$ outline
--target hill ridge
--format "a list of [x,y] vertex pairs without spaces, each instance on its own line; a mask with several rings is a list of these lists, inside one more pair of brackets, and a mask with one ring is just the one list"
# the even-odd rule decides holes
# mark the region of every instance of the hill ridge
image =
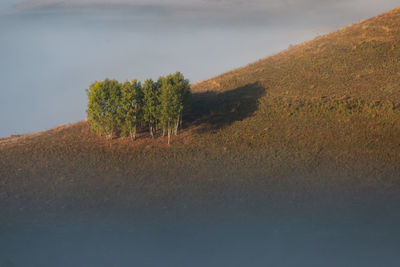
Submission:
[[[319,47],[313,47],[318,43],[333,41],[338,42],[338,46],[340,45],[344,46],[348,42],[353,42],[355,46],[356,41],[366,42],[377,41],[383,42],[392,41],[398,44],[400,40],[398,36],[400,33],[400,7],[389,11],[371,18],[354,23],[341,28],[333,32],[318,36],[313,39],[294,46],[274,54],[258,60],[241,67],[225,72],[212,78],[197,82],[193,86],[193,91],[197,92],[214,91],[218,92],[233,89],[240,86],[257,81],[264,83],[268,82],[268,78],[262,77],[261,74],[268,74],[268,70],[265,65],[274,63],[279,66],[282,62],[284,57],[291,57],[307,56],[311,53],[321,53],[320,47],[323,48],[323,44]],[[255,73],[260,73],[251,80],[241,81],[246,77],[248,73],[243,73],[250,70]],[[344,37],[348,40],[339,40]],[[375,26],[381,26],[380,30]],[[273,69],[274,66],[267,66]],[[378,31],[383,29],[383,33]],[[392,28],[390,23],[393,23]],[[339,41],[343,42],[341,45]]]

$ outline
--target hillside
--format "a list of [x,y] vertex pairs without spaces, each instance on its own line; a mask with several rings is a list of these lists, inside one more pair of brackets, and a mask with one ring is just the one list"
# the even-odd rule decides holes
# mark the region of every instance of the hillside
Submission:
[[152,139],[145,133],[140,133],[135,143],[125,137],[109,141],[90,132],[86,121],[60,127],[37,134],[0,139],[0,210],[3,214],[54,216],[61,211],[65,215],[71,213],[87,214],[103,212],[111,213],[123,210],[127,214],[157,210],[161,212],[194,209],[208,211],[212,208],[234,209],[238,207],[251,208],[279,209],[285,206],[292,208],[319,206],[335,201],[360,205],[366,201],[373,203],[383,199],[386,204],[397,203],[400,190],[399,171],[400,143],[400,9],[396,9],[377,17],[358,23],[214,78],[193,85],[193,111],[186,116],[183,129],[169,147],[163,138]]
[[351,25],[329,34],[317,37],[313,40],[293,47],[287,50],[243,67],[223,74],[217,77],[195,84],[193,90],[198,92],[211,91],[227,91],[254,83],[258,83],[272,95],[286,95],[296,97],[349,96],[369,100],[377,100],[390,99],[398,102],[400,97],[399,91],[400,87],[400,67],[399,63],[400,55],[400,8],[399,8],[373,18]]

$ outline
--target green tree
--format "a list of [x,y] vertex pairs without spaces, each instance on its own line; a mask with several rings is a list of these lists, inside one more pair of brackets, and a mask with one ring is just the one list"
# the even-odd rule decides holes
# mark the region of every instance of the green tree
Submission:
[[151,79],[147,79],[146,81],[145,79],[142,89],[143,94],[142,113],[143,123],[148,125],[149,127],[149,131],[151,136],[154,137],[154,129],[156,125],[157,117],[157,109],[159,102],[159,84],[155,82]]
[[180,111],[180,103],[176,88],[172,81],[172,75],[167,75],[169,76],[159,78],[158,82],[160,86],[159,104],[158,113],[159,118],[159,122],[163,130],[163,136],[166,132],[168,136],[168,144],[170,144],[171,136],[179,117]]
[[189,109],[191,101],[191,95],[189,81],[179,72],[164,77],[160,77],[156,83],[151,79],[146,79],[142,87],[139,81],[135,79],[129,82],[121,83],[115,80],[95,81],[86,91],[89,99],[87,111],[88,119],[92,130],[101,135],[105,134],[109,138],[118,133],[122,136],[129,136],[133,139],[136,139],[137,127],[145,125],[149,127],[150,135],[154,137],[154,128],[162,127],[163,131],[163,135],[168,134],[168,144],[170,144],[172,132],[177,134],[179,126],[182,125],[183,113]]
[[183,120],[183,114],[189,110],[191,105],[191,90],[189,80],[185,79],[182,73],[178,72],[174,74],[169,75],[171,81],[173,85],[175,93],[177,96],[179,103],[179,115],[176,121],[176,124],[174,129],[174,133],[177,134],[179,126],[182,126]]
[[119,116],[121,120],[122,124],[121,131],[124,136],[130,136],[134,141],[136,138],[136,130],[141,118],[142,91],[140,82],[135,79],[130,82],[128,81],[122,84],[121,85],[121,100],[119,110]]
[[87,111],[88,119],[92,129],[93,130],[101,135],[105,134],[108,138],[112,138],[113,135],[118,128],[119,124],[118,111],[119,105],[121,98],[121,93],[119,83],[115,80],[106,79],[103,81],[97,81],[90,86],[86,91],[89,99]]

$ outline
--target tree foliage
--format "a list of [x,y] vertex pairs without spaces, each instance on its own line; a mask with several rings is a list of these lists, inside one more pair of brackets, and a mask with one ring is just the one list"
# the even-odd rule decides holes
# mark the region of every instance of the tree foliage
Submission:
[[128,81],[122,84],[121,85],[121,98],[119,110],[120,116],[119,118],[121,122],[121,134],[124,136],[129,136],[133,139],[136,139],[136,130],[138,123],[142,120],[140,120],[142,100],[141,83],[135,79],[130,82]]
[[159,84],[155,82],[151,79],[148,79],[144,81],[142,90],[143,94],[142,111],[143,118],[143,122],[148,125],[151,136],[154,137],[154,129],[155,131],[158,115],[157,110],[159,103]]
[[92,84],[89,89],[86,90],[89,99],[87,112],[88,116],[88,120],[90,121],[92,129],[96,132],[102,135],[106,135],[109,139],[117,129],[120,123],[118,115],[118,111],[121,99],[120,84],[115,80],[111,80],[107,79],[103,81],[98,81]]
[[96,81],[86,90],[88,97],[88,104],[87,113],[89,122],[92,130],[101,135],[105,135],[110,138],[115,135],[128,136],[135,140],[138,127],[143,128],[148,127],[149,133],[153,138],[158,128],[162,129],[163,135],[168,134],[168,144],[169,144],[173,133],[178,134],[178,130],[182,125],[183,113],[189,109],[191,102],[191,94],[189,81],[185,79],[182,73],[176,72],[176,73],[161,77],[155,82],[151,79],[146,79],[142,86],[140,81],[135,79],[121,83],[115,80],[106,79],[103,81]]
[[172,133],[178,134],[178,128],[182,121],[183,115],[184,110],[190,106],[191,98],[190,88],[189,81],[184,78],[180,72],[176,72],[175,74],[171,74],[167,76],[159,78],[158,82],[160,87],[159,106],[159,120],[164,134],[167,133],[168,137],[168,142],[169,144]]

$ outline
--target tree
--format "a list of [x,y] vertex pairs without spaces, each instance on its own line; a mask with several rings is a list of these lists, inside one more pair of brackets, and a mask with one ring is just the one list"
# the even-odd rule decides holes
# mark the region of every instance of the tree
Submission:
[[124,136],[130,136],[134,141],[136,138],[136,130],[137,126],[140,121],[140,114],[141,110],[140,109],[142,100],[141,83],[135,79],[130,82],[128,81],[122,84],[121,85],[121,103],[119,109],[119,113],[122,123],[121,131]]
[[178,120],[180,112],[180,103],[176,88],[172,81],[172,75],[167,75],[169,76],[159,78],[158,82],[160,86],[159,107],[158,111],[159,121],[161,126],[163,130],[163,136],[167,131],[168,139],[168,144],[170,144],[171,136],[173,130]]
[[115,80],[95,81],[86,91],[89,99],[87,111],[88,119],[92,130],[101,135],[105,134],[110,139],[115,133],[124,136],[129,136],[133,139],[136,139],[137,127],[145,125],[149,127],[150,136],[154,137],[154,130],[161,126],[163,132],[163,136],[168,133],[168,144],[170,144],[172,133],[178,134],[178,127],[182,125],[183,113],[189,109],[191,101],[191,95],[189,81],[179,72],[164,77],[160,77],[156,83],[151,79],[146,79],[142,87],[139,81],[135,79],[129,82],[121,83]]
[[174,74],[170,75],[174,87],[175,93],[177,96],[179,100],[179,116],[176,122],[174,132],[177,136],[178,131],[178,127],[181,126],[182,128],[183,118],[183,113],[188,111],[191,105],[191,90],[189,80],[185,79],[182,73],[178,72]]
[[121,94],[119,84],[116,80],[105,79],[104,81],[97,81],[92,84],[86,91],[88,96],[89,101],[87,111],[88,119],[92,129],[93,130],[101,135],[106,134],[107,138],[110,139],[117,129],[119,124],[118,111],[119,103],[121,98]]
[[154,130],[156,125],[157,115],[157,109],[159,102],[159,84],[155,82],[151,79],[146,79],[148,80],[145,80],[142,88],[143,96],[142,110],[143,122],[149,126],[149,131],[151,136],[154,137]]

